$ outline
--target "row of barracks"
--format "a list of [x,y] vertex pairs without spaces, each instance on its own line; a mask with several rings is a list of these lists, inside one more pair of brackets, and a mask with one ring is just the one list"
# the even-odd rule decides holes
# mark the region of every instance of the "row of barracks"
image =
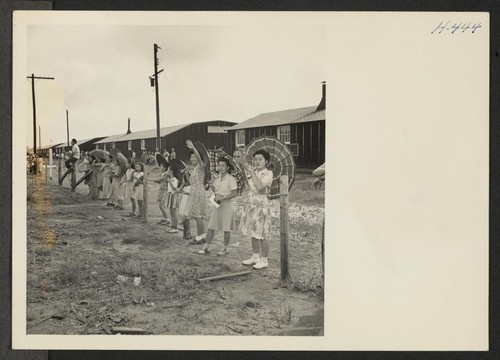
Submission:
[[[317,105],[260,114],[240,123],[221,120],[214,120],[160,128],[160,136],[161,142],[160,151],[166,150],[170,152],[174,147],[178,158],[188,160],[188,150],[185,145],[185,139],[198,140],[203,142],[208,149],[218,148],[222,147],[231,155],[237,146],[246,145],[254,138],[265,134],[276,137],[288,145],[294,155],[297,167],[304,168],[316,168],[325,162],[325,143],[326,135],[325,131],[326,121],[325,113],[326,99],[326,83],[322,82],[322,98]],[[89,151],[97,148],[107,150],[118,148],[125,156],[130,157],[134,150],[139,157],[143,150],[154,152],[156,148],[156,129],[131,132],[129,118],[126,132],[110,136],[104,136],[81,140],[77,139],[81,151]],[[68,149],[68,143],[61,143],[44,146],[40,148],[40,155],[47,157],[50,148],[57,154]]]

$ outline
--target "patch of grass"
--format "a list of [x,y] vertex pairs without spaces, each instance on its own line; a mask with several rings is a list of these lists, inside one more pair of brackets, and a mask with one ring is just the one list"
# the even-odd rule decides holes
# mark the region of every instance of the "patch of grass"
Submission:
[[66,285],[72,285],[80,283],[84,275],[85,265],[85,258],[80,254],[74,250],[70,250],[64,260],[60,265],[59,268],[55,274],[55,280],[59,283]]
[[113,234],[120,234],[127,233],[131,230],[124,226],[116,226],[118,227],[113,227],[108,229],[107,231]]
[[282,286],[294,291],[306,292],[323,293],[323,283],[321,274],[315,266],[310,266],[305,274],[298,274],[292,272],[287,280],[282,281]]
[[135,244],[142,243],[142,239],[137,238],[139,237],[133,236],[126,236],[122,241],[123,244]]
[[37,319],[38,318],[37,313],[32,307],[28,306],[27,305],[26,320],[27,322],[31,322]]
[[288,301],[286,301],[286,297],[284,297],[280,303],[279,306],[269,312],[277,323],[277,327],[281,329],[281,324],[290,324],[293,318],[293,314],[294,308],[290,305]]
[[27,202],[30,203],[36,203],[38,200],[37,196],[33,193],[32,192],[28,192],[27,195]]
[[317,190],[311,189],[311,184],[313,179],[314,178],[310,175],[312,171],[308,174],[300,173],[296,173],[295,181],[289,194],[290,194],[289,200],[290,202],[304,205],[324,207],[325,197],[324,184],[322,189]]

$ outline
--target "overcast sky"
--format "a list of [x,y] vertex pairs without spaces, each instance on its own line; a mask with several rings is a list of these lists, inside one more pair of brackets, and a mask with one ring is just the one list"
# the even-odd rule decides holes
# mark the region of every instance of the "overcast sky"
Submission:
[[[156,128],[155,95],[148,78],[154,73],[153,44],[157,43],[162,48],[159,52],[159,69],[165,69],[160,76],[160,109],[161,127],[165,126],[212,120],[240,122],[262,113],[299,107],[316,105],[321,100],[321,81],[325,80],[324,28],[311,26],[250,27],[180,26],[30,26],[28,30],[28,75],[55,77],[55,80],[36,80],[37,124],[41,125],[42,145],[66,141],[66,109],[69,109],[70,138],[82,139],[125,133],[129,116],[132,131]],[[26,79],[26,85],[29,89],[26,104],[28,108],[27,131],[27,144],[31,147],[33,142],[32,121],[31,83]]]

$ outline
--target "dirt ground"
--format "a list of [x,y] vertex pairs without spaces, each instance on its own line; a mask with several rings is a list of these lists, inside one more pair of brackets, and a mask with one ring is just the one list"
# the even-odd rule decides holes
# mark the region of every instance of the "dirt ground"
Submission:
[[[222,257],[215,255],[222,245],[222,234],[216,234],[209,255],[196,254],[200,247],[191,245],[178,234],[167,234],[167,226],[157,224],[161,217],[156,200],[157,184],[149,184],[149,222],[145,223],[125,216],[130,208],[130,201],[124,204],[126,210],[120,211],[105,206],[105,200],[89,200],[87,185],[81,184],[74,193],[70,192],[68,178],[61,187],[57,183],[57,171],[53,172],[53,181],[44,176],[28,176],[27,220],[27,334],[111,334],[114,326],[142,328],[147,334],[206,335],[272,335],[291,327],[303,315],[314,313],[323,308],[323,284],[321,274],[321,237],[324,208],[324,191],[310,190],[310,176],[299,174],[290,195],[290,280],[280,280],[279,203],[273,202],[273,224],[268,269],[254,270],[240,263],[251,255],[250,239],[239,237],[237,233],[232,234],[229,254]],[[251,270],[249,275],[231,279],[199,283],[199,278],[237,272]],[[244,204],[238,201],[236,205],[237,225]],[[133,279],[139,277],[141,283],[134,286]],[[196,231],[192,221],[192,235]]]

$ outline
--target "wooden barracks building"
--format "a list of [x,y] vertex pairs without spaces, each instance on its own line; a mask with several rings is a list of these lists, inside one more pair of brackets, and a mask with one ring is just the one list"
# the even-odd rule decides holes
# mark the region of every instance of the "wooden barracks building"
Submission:
[[325,141],[326,137],[325,132],[326,119],[325,115],[326,97],[326,82],[322,82],[322,98],[319,104],[315,106],[291,109],[268,113],[264,113],[242,122],[232,127],[228,131],[230,148],[235,148],[236,146],[248,144],[253,138],[265,135],[275,136],[290,147],[295,157],[296,166],[303,168],[315,168],[321,165],[325,162]]

